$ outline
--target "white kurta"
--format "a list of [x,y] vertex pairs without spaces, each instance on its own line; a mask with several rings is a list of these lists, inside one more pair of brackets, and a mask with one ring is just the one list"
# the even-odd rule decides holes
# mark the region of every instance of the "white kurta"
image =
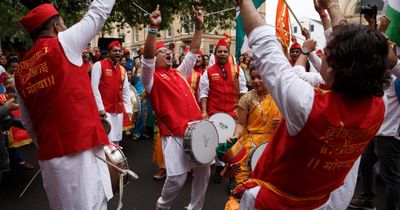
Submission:
[[[286,121],[286,125],[289,135],[294,136],[300,132],[304,126],[307,120],[312,108],[314,97],[314,89],[312,85],[300,78],[296,72],[296,68],[292,68],[282,52],[279,44],[275,36],[275,29],[269,26],[262,26],[253,30],[249,36],[249,45],[254,54],[255,64],[264,82],[274,99],[282,114]],[[346,179],[343,185],[331,193],[330,198],[327,203],[321,206],[320,209],[346,209],[354,192],[356,182],[359,160],[353,166]],[[258,192],[257,188],[245,192],[240,209],[254,209],[253,204]]]
[[[91,83],[98,111],[104,111],[105,109],[103,104],[102,97],[99,90],[99,86],[102,74],[101,66],[101,62],[96,62],[93,66],[91,73]],[[123,113],[106,113],[107,117],[106,119],[111,125],[111,130],[108,136],[109,140],[114,142],[122,140],[123,124]],[[125,109],[128,113],[133,114],[127,111],[132,110],[132,105],[130,99],[130,91],[127,73],[125,73],[122,89],[122,98]]]
[[[46,160],[39,161],[42,173],[43,183],[52,209],[73,210],[102,209],[107,210],[107,201],[113,197],[110,179],[107,165],[103,162],[94,157],[94,153],[104,158],[105,156],[102,146],[97,146],[82,152]],[[84,48],[103,26],[113,7],[115,0],[96,0],[91,3],[89,10],[80,22],[74,25],[65,31],[58,34],[59,40],[67,58],[71,63],[77,66],[82,66],[83,62],[81,55]],[[24,126],[32,137],[33,141],[37,143],[37,139],[31,122],[30,115],[25,106],[21,97],[18,97],[21,113],[21,120]]]

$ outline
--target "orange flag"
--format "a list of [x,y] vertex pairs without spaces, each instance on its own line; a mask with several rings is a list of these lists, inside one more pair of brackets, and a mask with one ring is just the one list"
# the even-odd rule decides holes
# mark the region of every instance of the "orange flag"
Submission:
[[285,46],[288,47],[290,43],[290,36],[289,31],[290,33],[289,18],[289,13],[288,8],[286,4],[283,0],[278,0],[278,3],[276,15],[276,24],[275,22],[276,28],[276,34],[282,41]]

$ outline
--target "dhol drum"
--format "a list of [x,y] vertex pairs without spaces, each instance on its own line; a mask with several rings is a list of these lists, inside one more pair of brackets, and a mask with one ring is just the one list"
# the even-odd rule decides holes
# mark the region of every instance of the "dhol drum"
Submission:
[[204,120],[198,121],[190,122],[185,132],[183,140],[183,145],[184,151],[186,156],[192,160],[200,164],[207,164],[211,162],[215,158],[216,154],[215,148],[217,147],[218,143],[218,134],[216,129],[214,125],[210,121]]
[[228,137],[230,137],[233,135],[236,124],[234,119],[228,114],[224,113],[220,112],[222,113],[216,113],[212,115],[209,119],[215,126],[217,130],[218,134],[218,139],[219,143],[226,143]]
[[264,150],[268,144],[269,143],[265,143],[261,144],[256,148],[251,151],[248,159],[247,166],[251,168],[250,169],[252,172],[256,166],[257,163]]
[[132,121],[137,122],[138,118],[140,117],[141,107],[141,101],[139,95],[136,90],[131,84],[130,87],[130,97],[132,105],[132,111],[134,119],[132,119]]
[[109,144],[104,146],[104,150],[106,155],[106,158],[109,163],[108,166],[112,185],[112,189],[114,194],[120,192],[120,182],[119,184],[120,177],[123,172],[121,171],[123,171],[127,172],[129,176],[124,176],[123,179],[123,186],[127,185],[129,183],[130,177],[136,178],[137,180],[137,175],[133,172],[129,170],[129,167],[128,162],[126,157],[122,151],[119,147],[112,144]]

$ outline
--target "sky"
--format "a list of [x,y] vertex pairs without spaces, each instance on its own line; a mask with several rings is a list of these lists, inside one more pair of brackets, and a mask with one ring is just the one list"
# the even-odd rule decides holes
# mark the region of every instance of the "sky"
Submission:
[[[297,17],[297,18],[301,19],[302,17],[306,17],[315,19],[319,20],[319,16],[318,13],[314,10],[313,1],[314,0],[286,0],[289,6],[290,6]],[[266,0],[266,19],[267,23],[274,25],[275,25],[275,23],[276,9],[278,0]],[[291,20],[292,24],[295,21],[293,17],[289,12],[290,18],[291,16]]]

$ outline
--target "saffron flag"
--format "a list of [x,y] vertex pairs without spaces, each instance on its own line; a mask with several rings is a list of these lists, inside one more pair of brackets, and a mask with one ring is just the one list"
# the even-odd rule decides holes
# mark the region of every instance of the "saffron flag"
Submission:
[[288,8],[286,4],[283,0],[278,0],[278,3],[276,15],[276,24],[275,22],[276,28],[276,34],[281,40],[285,47],[288,47],[290,43],[290,36],[289,32],[290,28],[289,23],[289,13]]
[[390,18],[391,22],[387,30],[387,37],[388,37],[390,41],[394,42],[397,46],[400,46],[400,1],[398,0],[387,0],[385,3],[385,9],[384,14]]
[[[240,54],[241,56],[242,50],[244,53],[246,46],[248,49],[247,42],[245,45],[245,33],[241,16],[239,8],[236,8],[236,47],[235,54],[236,60],[239,60]],[[253,0],[253,4],[254,4],[256,8],[258,8],[266,1],[264,0]]]

